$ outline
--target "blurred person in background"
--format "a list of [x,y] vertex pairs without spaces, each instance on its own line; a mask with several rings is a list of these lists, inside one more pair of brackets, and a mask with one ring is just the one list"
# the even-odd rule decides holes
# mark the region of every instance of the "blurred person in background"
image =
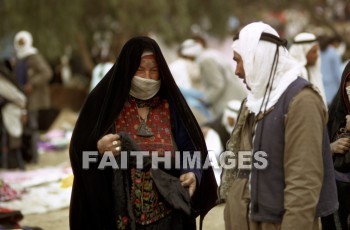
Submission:
[[[223,151],[223,146],[221,145],[220,138],[219,134],[213,129],[207,126],[201,126],[201,127],[207,148],[208,152],[208,156],[210,153],[210,159],[214,159],[214,157],[218,163],[220,155]],[[214,168],[213,169],[217,185],[220,185],[220,180],[221,168],[214,164],[213,166]]]
[[0,168],[16,168],[25,169],[25,166],[21,150],[22,144],[23,126],[26,120],[26,107],[27,99],[24,93],[17,84],[11,71],[6,63],[1,61],[0,64],[0,111],[1,109],[0,118],[0,149],[1,147],[0,156]]
[[207,107],[203,101],[205,97],[204,89],[202,81],[200,75],[199,71],[199,67],[197,63],[193,61],[193,58],[186,57],[181,54],[183,45],[182,43],[177,50],[177,59],[170,64],[169,67],[172,74],[176,83],[180,89],[200,125],[212,119],[212,115]]
[[240,80],[236,78],[231,65],[229,61],[224,58],[219,52],[213,49],[207,48],[205,39],[198,36],[191,39],[185,40],[182,44],[181,52],[183,56],[191,58],[199,65],[200,75],[204,88],[205,97],[203,101],[212,111],[214,118],[222,113],[228,101],[233,100],[237,100],[242,101],[246,94],[245,88]]
[[[160,164],[158,169],[151,168],[147,164],[149,157],[144,158],[145,163],[141,169],[131,162],[126,169],[114,169],[108,167],[101,171],[98,167],[104,157],[111,153],[119,161],[123,152],[142,150],[148,153],[152,151],[152,156],[164,157],[165,152],[186,151],[193,155],[195,150],[201,153],[201,164],[207,156],[206,146],[202,132],[191,111],[174,80],[158,44],[152,38],[140,36],[132,38],[125,43],[114,66],[89,94],[80,114],[73,132],[70,147],[70,158],[74,174],[74,178],[70,210],[70,229],[196,229],[196,216],[201,215],[201,221],[204,216],[215,204],[217,197],[215,179],[211,168],[206,169],[190,167],[186,168],[176,167],[173,163],[169,169]],[[90,153],[86,151],[93,151],[97,159],[87,167],[83,168],[84,158]]]
[[182,57],[181,50],[181,44],[177,50],[177,58],[171,63],[169,65],[170,70],[173,76],[176,83],[179,87],[187,89],[195,88],[197,87],[194,87],[192,82],[194,78],[199,78],[199,70],[197,65],[190,59],[183,56]]
[[319,37],[320,46],[321,52],[321,70],[326,97],[328,107],[334,98],[340,85],[341,75],[342,59],[337,49],[341,43],[342,39],[338,36],[332,36],[332,37],[324,35]]
[[94,88],[106,74],[112,67],[114,63],[113,62],[113,56],[107,51],[103,52],[103,50],[102,50],[98,59],[98,62],[93,69],[92,72],[89,90],[91,92]]
[[[348,220],[350,212],[350,161],[345,160],[350,158],[350,92],[350,63],[349,61],[343,72],[339,89],[329,109],[328,131],[331,144],[331,151],[334,159],[335,177],[337,186],[339,206],[338,214],[342,229],[345,230],[349,229]],[[328,223],[334,222],[334,217],[329,218]],[[323,228],[327,230],[331,228]]]
[[53,76],[53,71],[45,59],[33,45],[33,36],[27,31],[20,31],[15,36],[14,41],[14,45],[16,56],[15,66],[14,69],[17,82],[27,97],[28,101],[27,105],[28,113],[28,122],[25,129],[29,133],[31,145],[29,150],[32,157],[32,162],[38,162],[37,144],[39,137],[38,127],[39,123],[38,119],[40,110],[49,109],[51,104],[49,83]]
[[303,32],[298,34],[294,37],[293,42],[289,49],[290,55],[296,59],[302,66],[302,71],[300,76],[304,78],[317,87],[324,102],[327,107],[325,91],[324,89],[320,63],[320,57],[319,59],[320,51],[319,44],[317,38],[314,34],[310,33]]
[[[241,104],[241,102],[237,100],[232,100],[228,102],[226,107],[223,113],[214,120],[206,123],[201,126],[204,135],[208,150],[214,152],[217,162],[220,162],[220,157],[222,153],[226,148],[227,142],[229,141],[232,131],[236,124],[239,111]],[[214,172],[218,185],[220,185],[221,181],[222,167],[217,167],[219,168],[214,168]]]
[[69,56],[65,54],[60,57],[60,63],[56,68],[57,75],[59,76],[58,82],[63,84],[63,86],[67,87],[71,87],[72,85],[72,79],[73,75],[71,67],[69,61],[70,63]]
[[232,100],[227,102],[227,104],[222,114],[219,115],[215,120],[208,122],[203,125],[209,127],[213,129],[219,134],[221,143],[222,146],[225,147],[227,142],[230,138],[230,136],[235,125],[237,120],[237,118],[241,104],[241,101],[236,100]]

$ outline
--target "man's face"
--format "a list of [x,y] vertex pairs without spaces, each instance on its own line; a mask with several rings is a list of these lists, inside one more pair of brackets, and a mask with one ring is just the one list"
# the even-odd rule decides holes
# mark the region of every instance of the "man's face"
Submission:
[[307,66],[311,66],[315,65],[316,62],[318,57],[318,52],[319,48],[318,44],[317,44],[313,46],[309,51],[306,56],[307,62]]
[[236,67],[235,74],[241,79],[242,79],[248,90],[250,90],[250,89],[246,82],[245,72],[244,70],[243,61],[241,57],[237,52],[233,51],[233,59],[236,63]]

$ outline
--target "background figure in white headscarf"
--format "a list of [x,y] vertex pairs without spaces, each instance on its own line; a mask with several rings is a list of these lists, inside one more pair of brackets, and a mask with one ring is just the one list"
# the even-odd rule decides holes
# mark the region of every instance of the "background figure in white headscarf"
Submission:
[[102,50],[98,58],[98,62],[94,67],[92,71],[91,79],[90,84],[89,91],[91,92],[100,81],[112,67],[114,63],[113,57],[109,52],[108,50],[104,52]]
[[212,115],[207,107],[203,102],[205,97],[203,83],[200,77],[199,68],[198,64],[194,61],[192,57],[187,57],[182,55],[181,51],[184,44],[181,44],[177,52],[178,58],[170,64],[169,67],[172,74],[176,83],[180,89],[200,125],[212,119]]
[[20,31],[15,35],[14,42],[14,46],[16,54],[15,75],[17,82],[27,97],[28,101],[27,107],[28,109],[28,121],[26,129],[27,133],[31,135],[31,142],[30,153],[33,162],[38,162],[37,143],[39,139],[39,112],[50,108],[51,104],[49,83],[53,76],[53,72],[50,66],[46,60],[33,45],[33,39],[31,34],[27,31]]
[[196,88],[192,82],[195,79],[199,78],[199,71],[198,67],[192,60],[181,55],[181,45],[180,45],[177,51],[177,57],[169,66],[170,69],[176,83],[179,87],[186,89]]
[[233,129],[236,123],[240,107],[242,102],[238,100],[232,100],[227,103],[227,104],[222,114],[215,119],[203,125],[209,127],[213,129],[219,134],[221,143],[222,146],[225,147],[227,142],[229,139]]
[[[225,150],[226,144],[229,139],[233,129],[236,123],[239,111],[241,105],[241,101],[236,100],[232,100],[227,103],[226,107],[223,113],[214,120],[209,122],[205,124],[201,127],[205,138],[206,145],[208,150],[212,151],[211,154],[215,154],[215,159],[216,157],[217,162],[220,162],[220,155]],[[213,166],[214,168],[214,174],[218,185],[220,185],[221,180],[220,176],[222,172],[222,168],[217,167]]]
[[205,96],[204,103],[212,110],[214,117],[215,117],[221,114],[226,106],[227,102],[231,100],[237,100],[242,101],[246,96],[246,91],[242,83],[235,75],[230,60],[224,58],[222,54],[213,49],[207,48],[205,40],[201,37],[194,37],[193,39],[189,39],[183,42],[181,52],[183,56],[191,58],[199,65],[200,75],[203,83]]
[[342,40],[341,36],[329,36],[323,35],[318,37],[320,45],[321,52],[320,53],[321,65],[321,69],[325,91],[328,106],[330,106],[335,96],[338,91],[341,81],[342,69],[342,58],[338,50]]
[[324,87],[322,79],[321,66],[320,67],[321,61],[319,56],[320,52],[319,44],[315,35],[311,33],[307,33],[303,32],[295,36],[293,40],[293,44],[290,46],[289,51],[290,55],[296,59],[302,65],[302,69],[301,76],[317,87],[324,102],[327,107],[327,104]]

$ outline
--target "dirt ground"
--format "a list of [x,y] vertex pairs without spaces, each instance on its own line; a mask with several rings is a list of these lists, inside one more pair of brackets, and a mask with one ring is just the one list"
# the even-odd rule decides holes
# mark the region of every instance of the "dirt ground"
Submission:
[[[46,230],[69,230],[68,213],[68,209],[61,209],[63,210],[53,211],[45,214],[35,215],[30,215],[26,216],[24,220],[20,223],[24,226],[26,225],[29,226],[38,226]],[[203,229],[206,230],[220,230],[224,229],[223,214],[222,216],[223,210],[223,206],[221,205],[216,207],[209,212],[204,220]]]
[[[45,230],[69,230],[69,208],[49,212],[44,214],[36,214],[28,215],[24,216],[24,219],[20,222],[21,226],[33,226],[40,227]],[[38,164],[34,165],[28,165],[27,168],[30,169],[36,169],[41,167],[50,166],[55,166],[64,162],[69,162],[68,155],[68,151],[60,151],[62,152],[48,153],[40,155]],[[208,230],[219,230],[224,229],[223,216],[223,205],[216,207],[210,211],[204,220],[204,224],[203,229]]]
[[27,215],[21,222],[21,226],[25,226],[40,227],[45,230],[68,230],[69,228],[68,213],[69,215],[68,209],[64,209],[60,210],[49,212],[45,214],[39,214]]
[[[69,212],[68,208],[59,210],[48,212],[44,214],[37,214],[25,215],[24,218],[20,223],[21,226],[27,226],[40,227],[45,230],[65,230],[69,229],[69,222],[68,220]],[[47,153],[40,155],[38,164],[32,165],[27,165],[27,170],[33,169],[37,169],[43,167],[52,166],[56,166],[64,162],[69,162],[68,153],[67,151],[60,151],[62,152]]]
[[[53,211],[45,214],[35,215],[30,215],[26,216],[24,220],[20,223],[24,226],[26,225],[31,226],[38,226],[46,230],[69,230],[68,213],[68,209],[61,209],[63,210]],[[220,230],[224,229],[223,214],[222,216],[223,210],[223,205],[215,207],[209,212],[204,220],[203,229],[206,230]]]

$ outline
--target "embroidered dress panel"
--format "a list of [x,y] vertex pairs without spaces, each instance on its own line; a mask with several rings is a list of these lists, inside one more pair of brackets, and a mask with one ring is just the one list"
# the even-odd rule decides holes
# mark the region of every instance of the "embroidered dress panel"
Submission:
[[[151,131],[153,135],[147,136],[139,135],[140,126],[141,124],[137,110],[136,100],[132,97],[125,103],[124,107],[116,121],[115,125],[117,132],[125,132],[129,134],[142,151],[149,151],[150,154],[156,154],[159,156],[164,156],[164,151],[175,151],[175,149],[172,137],[171,128],[169,104],[166,100],[159,100],[159,98],[153,98],[150,103],[151,107],[146,120],[145,121],[147,126]],[[131,190],[131,196],[133,207],[133,211],[137,223],[144,225],[152,223],[162,218],[170,213],[171,209],[163,202],[151,177],[149,171],[145,172],[135,169],[131,169],[131,176],[132,181]]]

